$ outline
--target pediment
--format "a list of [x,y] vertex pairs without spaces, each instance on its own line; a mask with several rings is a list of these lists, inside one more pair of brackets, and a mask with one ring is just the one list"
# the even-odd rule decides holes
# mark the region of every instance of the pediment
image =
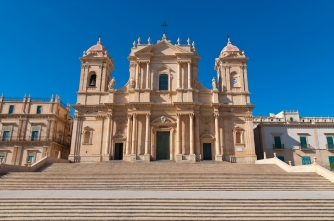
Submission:
[[117,134],[113,136],[113,139],[126,139],[126,136],[122,134]]
[[175,121],[170,118],[164,116],[160,116],[162,117],[157,118],[150,123],[154,124],[175,124]]
[[146,47],[134,53],[135,54],[152,53],[150,54],[157,55],[174,55],[177,53],[191,53],[192,55],[192,52],[180,47],[176,45],[173,45],[167,41],[163,41],[165,40],[161,41],[158,44],[154,45],[149,45]]
[[205,138],[214,139],[214,137],[210,134],[205,134],[200,137],[201,138]]

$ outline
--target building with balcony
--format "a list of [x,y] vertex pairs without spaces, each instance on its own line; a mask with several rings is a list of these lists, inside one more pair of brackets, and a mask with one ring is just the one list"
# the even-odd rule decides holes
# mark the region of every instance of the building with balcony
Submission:
[[59,96],[48,98],[33,98],[29,96],[21,98],[11,97],[5,97],[3,94],[0,98],[0,130],[1,134],[0,145],[0,157],[1,163],[16,165],[26,165],[28,162],[32,164],[46,156],[62,158],[67,159],[70,152],[70,145],[72,130],[72,123],[73,119],[70,116],[70,106],[61,102]]
[[77,103],[71,106],[75,109],[71,152],[69,159],[74,162],[94,162],[114,160],[139,161],[164,160],[172,160],[178,162],[192,162],[204,160],[227,161],[246,163],[252,163],[256,160],[253,133],[252,110],[255,106],[250,104],[250,93],[248,89],[247,66],[248,59],[242,51],[231,43],[230,38],[223,50],[217,52],[219,58],[213,59],[214,68],[217,74],[217,78],[206,80],[212,82],[212,88],[206,88],[200,83],[198,65],[200,58],[194,42],[189,39],[182,43],[178,38],[174,44],[164,35],[156,44],[152,43],[150,37],[145,44],[140,39],[134,42],[128,57],[129,65],[128,82],[116,90],[115,87],[117,76],[112,76],[114,62],[100,40],[86,51],[80,59],[81,65]]
[[254,117],[254,132],[256,151],[258,159],[263,159],[265,153],[267,157],[273,157],[274,152],[282,161],[288,163],[291,161],[292,165],[301,165],[310,164],[316,157],[316,161],[323,166],[329,168],[334,161],[334,117],[301,117],[298,111],[283,111],[277,114],[270,114],[270,116],[258,116]]

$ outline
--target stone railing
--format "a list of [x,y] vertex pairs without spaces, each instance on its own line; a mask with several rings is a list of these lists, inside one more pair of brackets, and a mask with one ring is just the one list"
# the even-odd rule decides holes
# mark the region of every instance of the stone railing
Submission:
[[4,164],[0,164],[0,173],[15,172],[33,172],[45,165],[47,163],[69,163],[70,161],[68,160],[50,157],[45,157],[33,164],[28,163],[26,166],[14,165]]
[[291,165],[291,161],[289,161],[289,165],[282,161],[276,157],[276,154],[274,154],[274,158],[272,158],[260,160],[255,161],[255,164],[274,164],[278,166],[287,172],[315,172],[320,175],[329,180],[332,182],[334,182],[334,173],[321,166],[317,164],[316,159],[317,158],[314,158],[314,162],[313,164],[298,166],[293,166]]

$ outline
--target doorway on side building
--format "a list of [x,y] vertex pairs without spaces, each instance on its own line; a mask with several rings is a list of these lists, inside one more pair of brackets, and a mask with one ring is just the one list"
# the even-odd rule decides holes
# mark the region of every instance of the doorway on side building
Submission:
[[156,147],[156,160],[170,160],[170,132],[157,132]]
[[212,156],[211,143],[203,143],[203,160],[212,160]]
[[115,143],[115,151],[114,160],[123,160],[123,143]]

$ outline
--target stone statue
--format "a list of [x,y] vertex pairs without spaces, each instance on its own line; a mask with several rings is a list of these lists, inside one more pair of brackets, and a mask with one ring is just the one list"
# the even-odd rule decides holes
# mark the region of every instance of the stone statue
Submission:
[[132,77],[130,80],[130,89],[134,89],[135,85],[135,81]]
[[115,78],[113,77],[110,81],[108,85],[109,90],[110,89],[114,89],[116,82]]
[[214,77],[212,80],[212,84],[213,90],[217,90],[217,83]]

